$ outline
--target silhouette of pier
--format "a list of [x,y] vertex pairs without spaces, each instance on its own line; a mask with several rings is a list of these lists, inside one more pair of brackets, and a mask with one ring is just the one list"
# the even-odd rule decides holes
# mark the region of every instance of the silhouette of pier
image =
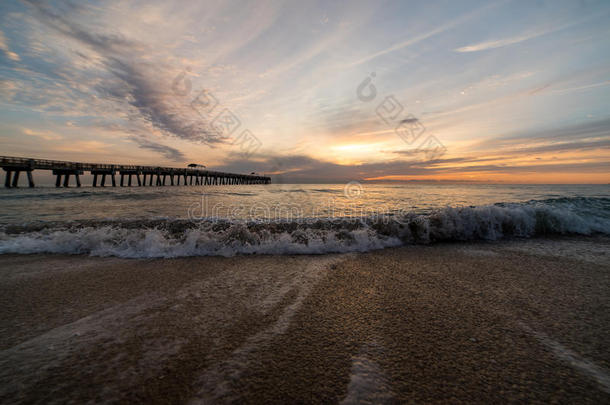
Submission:
[[270,177],[256,175],[239,174],[215,171],[199,168],[183,168],[125,165],[99,164],[49,160],[15,157],[0,157],[0,167],[6,172],[5,187],[9,188],[18,187],[21,173],[26,173],[29,187],[35,187],[32,171],[37,170],[44,170],[51,171],[56,177],[56,187],[69,187],[71,178],[74,177],[74,183],[77,187],[81,187],[81,177],[86,171],[93,175],[93,187],[105,187],[108,178],[114,188],[118,185],[116,175],[120,175],[120,186],[170,186],[218,185],[271,184]]

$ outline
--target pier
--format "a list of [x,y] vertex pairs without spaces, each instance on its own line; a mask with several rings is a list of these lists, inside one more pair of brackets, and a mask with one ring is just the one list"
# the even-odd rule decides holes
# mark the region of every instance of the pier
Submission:
[[[183,168],[85,163],[15,157],[0,157],[0,166],[5,172],[5,188],[18,188],[21,173],[26,174],[29,187],[35,187],[33,170],[44,170],[51,171],[56,177],[56,187],[70,187],[72,177],[75,187],[81,187],[81,177],[86,171],[93,175],[93,187],[106,187],[107,178],[113,187],[151,186],[236,185],[263,184],[271,184],[271,177],[221,172],[198,168]],[[117,182],[117,175],[120,176],[120,183]]]

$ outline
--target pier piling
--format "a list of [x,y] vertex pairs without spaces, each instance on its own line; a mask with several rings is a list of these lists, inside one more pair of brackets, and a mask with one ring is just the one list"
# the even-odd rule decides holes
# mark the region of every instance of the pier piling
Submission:
[[5,186],[6,188],[10,188],[11,186],[11,175],[12,171],[10,170],[4,169],[5,171]]
[[14,172],[13,177],[12,186],[13,188],[17,188],[18,187],[18,183],[20,172],[19,170],[18,170]]
[[28,184],[30,188],[34,188],[35,186],[35,184],[33,178],[32,171],[30,170],[27,171]]

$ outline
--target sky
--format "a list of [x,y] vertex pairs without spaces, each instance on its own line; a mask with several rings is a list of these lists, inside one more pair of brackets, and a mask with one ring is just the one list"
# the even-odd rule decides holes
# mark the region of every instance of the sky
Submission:
[[245,173],[256,172],[279,177],[288,182],[343,182],[351,180],[395,180],[536,183],[610,183],[610,1],[263,1],[9,1],[0,2],[0,155],[92,162],[183,167],[190,162],[206,165],[209,169]]

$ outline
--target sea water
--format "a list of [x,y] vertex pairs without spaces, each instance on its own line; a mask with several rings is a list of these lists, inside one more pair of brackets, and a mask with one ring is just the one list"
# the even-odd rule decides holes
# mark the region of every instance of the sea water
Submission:
[[0,190],[0,253],[64,253],[127,257],[170,257],[208,255],[263,254],[296,254],[362,251],[413,243],[432,243],[442,241],[490,240],[564,234],[610,234],[610,185],[519,185],[398,183],[390,184],[349,182],[345,184],[276,184],[264,185],[68,188],[39,187]]

